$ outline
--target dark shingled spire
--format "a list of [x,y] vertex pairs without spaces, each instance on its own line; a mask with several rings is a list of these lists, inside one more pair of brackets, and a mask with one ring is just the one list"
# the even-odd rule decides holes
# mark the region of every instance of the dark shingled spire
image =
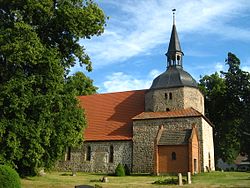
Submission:
[[187,86],[192,87],[196,87],[197,89],[197,83],[189,73],[184,70],[183,71],[182,60],[184,54],[181,49],[181,48],[175,24],[175,12],[174,14],[175,9],[173,9],[173,25],[168,50],[166,54],[167,58],[167,70],[156,78],[154,80],[152,84],[150,89],[160,89],[165,88],[180,87]]
[[173,9],[173,24],[172,31],[169,44],[168,50],[166,54],[165,54],[167,57],[167,68],[172,67],[178,67],[182,68],[182,59],[184,55],[184,54],[181,49],[180,42],[178,36],[176,27],[175,22],[175,13],[176,9]]
[[177,52],[181,52],[183,55],[183,52],[182,52],[178,36],[176,28],[175,24],[174,26],[173,24],[171,36],[169,44],[168,50],[166,54],[167,56],[173,54],[175,54]]

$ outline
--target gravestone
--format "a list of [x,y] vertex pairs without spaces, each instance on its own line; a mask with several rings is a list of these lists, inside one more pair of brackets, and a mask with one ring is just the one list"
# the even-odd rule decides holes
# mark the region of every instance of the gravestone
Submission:
[[183,185],[182,178],[182,174],[180,173],[178,173],[178,185],[181,185],[179,186]]
[[191,172],[188,172],[187,175],[187,183],[190,184],[191,184]]
[[105,183],[109,182],[108,178],[105,176],[104,176],[101,181]]

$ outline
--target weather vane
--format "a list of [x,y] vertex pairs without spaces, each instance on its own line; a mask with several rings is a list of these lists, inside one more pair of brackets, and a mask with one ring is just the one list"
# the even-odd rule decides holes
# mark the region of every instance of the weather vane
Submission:
[[173,15],[173,25],[175,25],[175,13],[176,9],[172,9]]

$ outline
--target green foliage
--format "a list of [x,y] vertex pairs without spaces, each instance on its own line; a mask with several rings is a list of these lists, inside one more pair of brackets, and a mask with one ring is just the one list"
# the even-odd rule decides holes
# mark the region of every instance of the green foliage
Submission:
[[215,143],[215,152],[216,158],[221,158],[225,161],[232,162],[239,153],[239,152],[248,153],[250,157],[250,154],[249,141],[250,129],[250,123],[249,119],[250,109],[249,105],[250,88],[250,74],[241,70],[240,67],[240,61],[233,53],[228,53],[228,57],[226,61],[229,67],[227,72],[221,72],[223,77],[221,77],[216,73],[209,76],[204,76],[200,81],[200,88],[206,96],[205,101],[205,105],[207,114],[210,120],[214,123],[215,127],[214,133]]
[[225,81],[217,72],[209,76],[207,75],[204,76],[200,81],[199,87],[205,96],[205,104],[206,114],[212,122],[216,125],[221,122],[221,116],[225,107],[225,103],[224,98],[226,92],[226,88]]
[[66,89],[69,91],[73,91],[74,89],[75,94],[78,96],[84,95],[88,95],[96,93],[97,87],[93,86],[93,80],[92,80],[86,76],[81,72],[76,72],[74,75],[67,77],[66,82]]
[[77,80],[83,81],[85,85],[80,86],[84,88],[79,92],[82,94],[89,94],[97,89],[92,85],[92,81],[81,73],[76,74],[81,78],[67,77],[69,69],[78,59],[81,65],[86,65],[87,70],[91,70],[91,64],[90,59],[79,42],[79,38],[89,38],[94,35],[99,35],[103,32],[105,21],[105,17],[102,11],[96,4],[89,0],[81,1],[83,0],[45,0],[41,1],[31,0],[18,1],[10,0],[0,2],[0,118],[0,163],[7,164],[17,167],[18,172],[22,175],[34,175],[39,167],[51,168],[57,160],[61,158],[66,146],[73,147],[78,146],[83,141],[82,134],[86,123],[83,110],[79,106],[76,96],[79,88],[75,89],[69,88],[68,83],[76,84],[73,86],[77,88]]
[[119,163],[115,170],[115,175],[118,176],[125,176],[125,170],[123,165]]
[[0,165],[0,188],[21,188],[21,183],[18,173],[13,169],[8,166],[4,165]]

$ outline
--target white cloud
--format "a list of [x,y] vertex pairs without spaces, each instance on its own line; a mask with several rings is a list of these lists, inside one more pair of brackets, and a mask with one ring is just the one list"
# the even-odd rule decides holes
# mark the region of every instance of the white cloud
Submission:
[[209,64],[207,64],[199,65],[191,67],[190,69],[186,70],[188,72],[193,76],[196,81],[199,81],[200,79],[200,77],[202,77],[206,75],[210,75],[216,73],[214,72],[218,72],[220,75],[220,71],[226,72],[227,70],[227,65],[223,62],[213,62]]
[[245,64],[242,64],[242,70],[246,71],[250,73],[250,58],[249,57],[244,61],[242,62]]
[[159,75],[160,75],[161,72],[158,70],[154,69],[152,70],[151,70],[149,74],[149,78],[155,79],[153,78],[155,78]]
[[250,66],[244,66],[243,65],[242,70],[246,71],[250,73]]
[[220,0],[222,1],[214,0],[207,1],[205,0],[196,1],[192,0],[188,1],[182,0],[170,1],[160,0],[156,1],[150,0],[139,1],[133,0],[128,0],[120,1],[111,0],[107,1],[100,1],[100,6],[111,6],[115,11],[109,12],[113,15],[108,15],[111,17],[107,24],[108,25],[103,36],[89,41],[85,40],[84,43],[86,45],[87,51],[93,59],[95,67],[106,66],[104,65],[120,62],[137,55],[147,54],[159,44],[163,44],[168,42],[170,30],[170,24],[172,21],[171,8],[177,8],[177,25],[182,34],[189,32],[195,33],[196,32],[205,34],[208,33],[213,33],[217,34],[221,37],[232,39],[250,40],[250,32],[249,28],[245,28],[230,26],[228,24],[233,18],[243,16],[244,11],[250,9],[250,4],[248,0]]
[[154,69],[149,72],[149,74],[145,77],[147,78],[137,78],[133,75],[129,75],[124,73],[125,72],[116,72],[106,77],[106,81],[104,81],[102,86],[99,88],[102,90],[98,91],[102,93],[110,92],[127,91],[131,90],[148,89],[151,85],[154,78],[160,74],[160,71]]
[[219,62],[217,62],[214,67],[213,69],[215,73],[215,71],[219,73],[221,72],[219,71],[226,71],[227,67],[226,67],[225,63]]

